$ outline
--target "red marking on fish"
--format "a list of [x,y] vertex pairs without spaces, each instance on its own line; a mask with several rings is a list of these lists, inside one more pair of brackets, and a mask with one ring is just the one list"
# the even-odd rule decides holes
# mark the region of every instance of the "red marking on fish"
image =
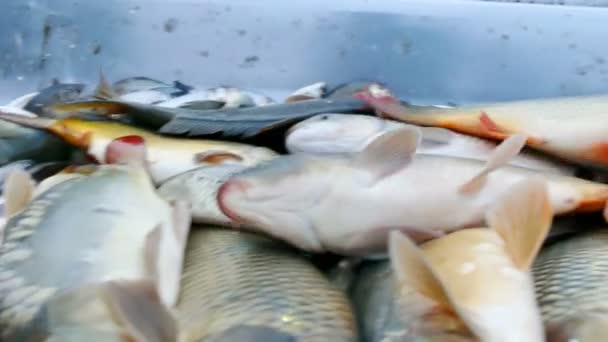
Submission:
[[489,131],[494,132],[502,133],[506,133],[506,131],[502,129],[488,116],[486,112],[481,112],[481,114],[479,120],[483,128]]
[[352,95],[353,97],[362,101],[366,103],[375,110],[376,116],[383,118],[389,118],[394,115],[403,114],[403,109],[395,97],[388,95],[374,95],[369,91],[360,91],[362,92],[357,92]]
[[121,137],[115,139],[107,146],[105,154],[105,162],[109,164],[114,164],[128,161],[130,159],[140,159],[141,150],[145,149],[145,142],[142,136],[134,135],[130,135]]

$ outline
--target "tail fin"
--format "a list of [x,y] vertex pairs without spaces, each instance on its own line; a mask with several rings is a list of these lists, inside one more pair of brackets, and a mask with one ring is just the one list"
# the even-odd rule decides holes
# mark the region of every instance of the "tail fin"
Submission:
[[0,119],[9,122],[17,124],[22,126],[27,127],[38,129],[47,129],[58,121],[55,119],[39,117],[29,117],[4,111],[0,111]]

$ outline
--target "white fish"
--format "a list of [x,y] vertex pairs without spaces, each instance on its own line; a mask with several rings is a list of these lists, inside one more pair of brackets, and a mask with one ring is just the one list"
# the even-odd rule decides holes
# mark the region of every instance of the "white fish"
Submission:
[[488,206],[520,180],[535,175],[541,175],[547,180],[552,205],[556,214],[578,211],[603,210],[608,198],[608,185],[507,165],[507,161],[524,146],[526,137],[517,133],[497,147],[486,163],[471,159],[415,154],[420,138],[419,130],[409,127],[386,132],[357,154],[295,154],[276,158],[231,177],[219,190],[218,201],[221,210],[234,221],[245,223],[303,249],[311,251],[332,251],[338,253],[356,255],[385,251],[387,235],[392,230],[400,230],[419,240],[439,237],[447,232],[481,224]]
[[307,86],[300,88],[293,92],[286,98],[285,102],[291,102],[311,99],[315,99],[322,98],[326,94],[327,90],[327,84],[324,82],[318,82]]
[[[377,137],[389,131],[405,127],[413,127],[415,126],[391,120],[385,120],[377,117],[351,114],[337,114],[329,113],[315,116],[296,124],[289,129],[286,139],[286,146],[289,152],[294,153],[302,152],[311,153],[352,153],[361,151]],[[422,140],[415,153],[439,155],[486,160],[495,148],[497,144],[491,141],[458,133],[447,129],[431,127],[416,127],[422,132]],[[509,164],[529,168],[568,175],[575,175],[575,167],[527,150],[509,160]]]
[[[396,231],[390,234],[389,252],[399,288],[400,296],[411,325],[407,331],[415,331],[415,325],[429,325],[428,320],[440,320],[440,316],[451,316],[455,313],[481,342],[545,342],[544,327],[536,300],[530,268],[551,226],[552,211],[545,181],[532,178],[523,181],[515,186],[488,211],[486,220],[490,228],[476,228],[460,230],[417,247],[410,239]],[[413,304],[426,298],[427,306]],[[436,324],[434,328],[441,331],[441,324]]]
[[163,107],[175,108],[180,107],[189,103],[203,101],[220,101],[225,103],[224,108],[229,108],[257,106],[273,103],[271,99],[265,96],[242,90],[232,87],[217,87],[204,90],[194,90],[185,95],[174,98],[170,100],[158,103],[157,105]]

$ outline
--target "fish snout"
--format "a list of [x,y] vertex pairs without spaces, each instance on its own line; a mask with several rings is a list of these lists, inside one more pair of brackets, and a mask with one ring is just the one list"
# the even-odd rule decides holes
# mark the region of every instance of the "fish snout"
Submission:
[[226,216],[236,223],[244,223],[242,218],[231,208],[235,203],[235,201],[245,198],[247,194],[247,190],[251,185],[244,181],[236,179],[232,179],[227,181],[219,187],[217,195],[217,202],[220,209]]

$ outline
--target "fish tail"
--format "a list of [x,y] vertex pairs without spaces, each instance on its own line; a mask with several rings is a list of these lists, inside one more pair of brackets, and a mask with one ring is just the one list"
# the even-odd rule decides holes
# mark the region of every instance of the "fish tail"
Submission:
[[606,206],[608,199],[608,185],[597,183],[589,182],[583,186],[585,187],[580,188],[582,194],[582,198],[574,212],[593,212],[600,211],[604,210],[605,217],[608,217],[608,209],[607,211]]
[[23,126],[38,129],[48,129],[58,121],[55,119],[39,117],[29,117],[4,111],[0,111],[0,119]]

